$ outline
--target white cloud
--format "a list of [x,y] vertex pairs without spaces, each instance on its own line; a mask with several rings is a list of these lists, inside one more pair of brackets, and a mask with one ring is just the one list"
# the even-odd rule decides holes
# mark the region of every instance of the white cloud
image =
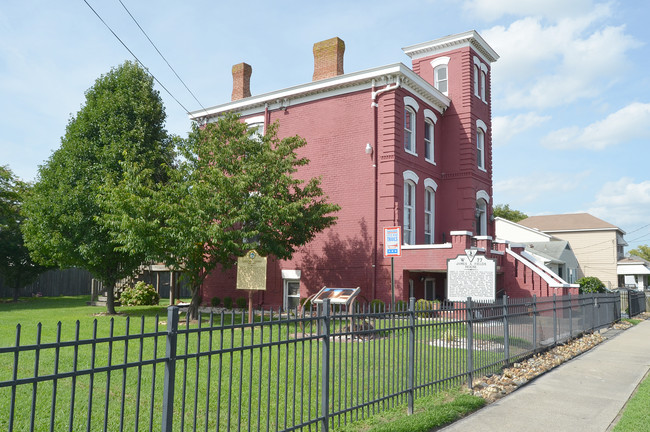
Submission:
[[633,179],[625,177],[616,181],[605,183],[598,193],[595,201],[592,205],[588,212],[600,218],[618,226],[626,226],[637,227],[648,223],[648,214],[650,214],[650,181],[643,181],[639,183],[635,183]]
[[523,114],[507,116],[502,116],[494,117],[492,121],[492,138],[493,146],[497,147],[505,145],[512,140],[513,137],[527,130],[538,126],[550,120],[551,116],[542,116],[531,112]]
[[616,145],[620,143],[650,136],[650,103],[633,103],[611,114],[604,119],[593,123],[583,128],[575,126],[559,129],[548,134],[542,141],[543,145],[549,148],[567,149],[572,148],[584,148],[594,150],[602,150],[607,147]]
[[532,15],[555,19],[568,16],[577,16],[586,13],[593,8],[593,0],[572,0],[568,2],[564,0],[524,1],[520,0],[469,0],[464,3],[464,9],[485,20],[493,20],[508,15],[519,16]]
[[494,195],[500,197],[498,202],[506,202],[529,203],[541,198],[546,198],[551,194],[556,195],[560,192],[565,192],[576,190],[585,180],[591,174],[587,171],[582,172],[571,173],[561,172],[537,172],[527,176],[513,177],[503,180],[494,182]]
[[539,16],[526,17],[513,22],[508,26],[498,26],[482,31],[482,35],[501,57],[493,66],[493,81],[494,93],[505,108],[548,108],[599,95],[622,77],[617,71],[623,71],[628,63],[628,51],[641,45],[638,41],[628,34],[624,26],[602,25],[603,21],[609,18],[612,11],[610,4],[599,4],[583,15],[564,17],[550,22]]

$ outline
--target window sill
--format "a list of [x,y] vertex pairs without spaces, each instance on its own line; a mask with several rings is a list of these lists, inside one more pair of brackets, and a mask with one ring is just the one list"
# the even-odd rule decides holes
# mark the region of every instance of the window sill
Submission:
[[425,157],[425,161],[435,166],[437,165],[435,161],[430,159],[426,159]]
[[484,168],[479,166],[478,168],[479,170],[484,172],[487,173],[487,170]]
[[406,153],[414,156],[416,157],[419,155],[416,152],[406,149],[405,150]]

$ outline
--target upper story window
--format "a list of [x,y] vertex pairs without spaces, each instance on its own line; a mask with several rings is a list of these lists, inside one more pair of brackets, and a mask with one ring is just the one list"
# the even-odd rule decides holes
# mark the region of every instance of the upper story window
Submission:
[[447,95],[448,91],[448,73],[447,66],[438,66],[434,71],[434,86],[444,94]]
[[248,126],[248,131],[251,136],[255,139],[261,141],[263,136],[265,132],[264,127],[264,115],[259,116],[251,117],[244,119]]
[[425,160],[430,161],[434,161],[434,126],[432,122],[428,119],[426,119],[425,122],[424,134],[425,154]]
[[406,152],[417,155],[416,148],[416,114],[419,110],[419,104],[415,99],[409,96],[404,96],[404,147]]
[[444,94],[448,96],[448,66],[450,57],[444,56],[443,57],[439,57],[431,61],[430,63],[433,69],[434,77],[434,87]]
[[435,164],[435,125],[437,121],[437,118],[433,111],[429,109],[424,109],[425,124],[424,131],[425,159],[428,162]]
[[474,65],[474,77],[474,93],[476,97],[480,98],[483,102],[487,103],[487,76],[488,70],[487,65],[482,62],[476,55],[473,59]]
[[414,244],[415,242],[414,230],[415,226],[415,185],[411,180],[407,180],[404,185],[404,224],[403,235],[405,244]]
[[403,240],[404,244],[415,244],[415,223],[416,185],[420,178],[412,171],[408,170],[403,173],[404,181],[404,195],[403,208],[404,212],[403,229]]
[[486,170],[486,166],[485,145],[485,140],[487,129],[487,127],[483,121],[477,119],[476,132],[477,164],[478,168],[484,171]]
[[404,111],[404,147],[407,152],[415,153],[415,113],[412,108],[407,106]]
[[475,236],[483,236],[487,235],[487,216],[488,204],[490,201],[490,196],[485,190],[481,190],[476,193],[475,225]]
[[435,239],[435,196],[437,188],[437,184],[433,179],[428,178],[424,180],[425,191],[424,202],[424,240],[425,244],[433,244]]

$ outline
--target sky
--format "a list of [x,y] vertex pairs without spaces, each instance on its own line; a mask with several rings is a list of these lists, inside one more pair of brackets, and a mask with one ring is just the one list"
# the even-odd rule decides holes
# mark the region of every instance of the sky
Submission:
[[[587,212],[623,229],[631,249],[650,242],[650,28],[650,6],[646,0],[601,1],[597,0],[403,0],[398,4],[393,1],[254,1],[88,0],[53,2],[49,0],[3,0],[0,9],[0,165],[7,165],[22,180],[35,181],[39,167],[59,146],[67,124],[84,103],[85,93],[99,76],[133,57],[87,5],[92,7],[164,87],[156,83],[166,107],[168,131],[185,137],[191,126],[186,112],[229,102],[232,89],[231,66],[244,61],[252,65],[251,91],[253,95],[310,82],[313,71],[313,43],[337,36],[345,41],[345,73],[401,62],[410,66],[410,60],[400,48],[470,30],[476,30],[501,57],[492,66],[493,164],[494,202],[533,215]],[[142,33],[123,6],[129,10],[185,84],[180,81]]]

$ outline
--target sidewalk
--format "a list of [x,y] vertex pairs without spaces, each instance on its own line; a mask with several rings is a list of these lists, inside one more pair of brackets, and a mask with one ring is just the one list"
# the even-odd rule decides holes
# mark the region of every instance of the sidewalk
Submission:
[[605,432],[610,428],[629,398],[650,368],[650,319],[624,331],[608,330],[602,333],[607,340],[591,350],[541,376],[529,384],[467,417],[439,430],[440,432],[471,431],[492,432],[525,431],[529,432],[574,431]]

